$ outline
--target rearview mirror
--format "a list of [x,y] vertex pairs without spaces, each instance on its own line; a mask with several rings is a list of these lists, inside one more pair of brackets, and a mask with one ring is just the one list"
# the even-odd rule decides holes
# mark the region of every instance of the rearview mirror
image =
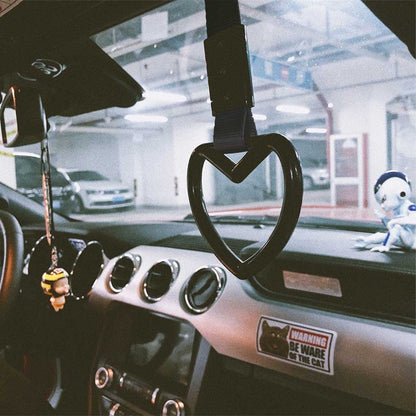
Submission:
[[47,125],[45,113],[39,93],[33,89],[13,86],[6,95],[0,107],[0,118],[2,139],[4,147],[16,147],[40,142],[46,137],[47,129]]

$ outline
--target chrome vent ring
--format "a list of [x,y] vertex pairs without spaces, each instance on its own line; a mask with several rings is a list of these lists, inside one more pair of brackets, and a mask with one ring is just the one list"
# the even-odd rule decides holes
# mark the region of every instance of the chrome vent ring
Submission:
[[204,267],[194,272],[185,285],[183,293],[185,305],[192,312],[198,314],[206,312],[217,300],[221,294],[225,286],[226,280],[226,273],[222,268],[215,266],[207,266],[209,267]]
[[119,293],[130,281],[133,276],[137,271],[141,261],[139,256],[133,256],[130,252],[119,257],[113,267],[109,280],[108,284],[110,289],[115,293]]
[[146,274],[143,282],[142,289],[143,294],[146,300],[150,302],[157,302],[167,293],[175,280],[179,272],[179,263],[175,260],[163,260],[153,265]]

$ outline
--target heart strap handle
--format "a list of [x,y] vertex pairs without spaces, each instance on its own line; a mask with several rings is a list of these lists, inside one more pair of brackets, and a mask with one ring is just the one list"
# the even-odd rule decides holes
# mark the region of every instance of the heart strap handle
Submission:
[[[303,190],[301,165],[295,149],[290,141],[282,135],[276,134],[270,134],[246,139],[248,150],[241,160],[236,164],[225,155],[215,149],[213,143],[202,144],[193,151],[188,166],[188,195],[191,207],[197,226],[217,257],[229,271],[241,279],[250,278],[269,264],[281,251],[285,246],[294,230],[301,210]],[[281,212],[277,223],[269,238],[259,250],[247,259],[241,260],[228,246],[216,230],[210,218],[203,198],[202,181],[202,172],[205,161],[209,162],[219,170],[234,183],[240,183],[272,152],[276,153],[280,160],[283,172],[285,190]]]

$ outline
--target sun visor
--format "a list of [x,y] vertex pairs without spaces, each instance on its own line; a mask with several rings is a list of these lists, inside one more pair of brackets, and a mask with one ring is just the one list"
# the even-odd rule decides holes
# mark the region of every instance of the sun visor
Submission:
[[36,89],[40,92],[47,116],[59,115],[66,116],[72,116],[111,107],[129,107],[142,99],[143,88],[120,66],[101,50],[97,45],[87,38],[66,44],[35,57],[15,73],[3,77],[3,91],[7,91],[10,86],[15,85],[22,86],[26,85]]

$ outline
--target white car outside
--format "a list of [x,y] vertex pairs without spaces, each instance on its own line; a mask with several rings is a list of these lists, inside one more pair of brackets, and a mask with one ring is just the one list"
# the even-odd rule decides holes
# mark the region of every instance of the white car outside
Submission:
[[133,190],[127,185],[120,182],[110,180],[98,172],[90,170],[72,169],[60,169],[59,170],[68,180],[71,184],[75,195],[75,203],[73,209],[73,213],[80,213],[87,210],[108,210],[118,208],[125,208],[135,206],[135,198]]
[[304,190],[310,190],[319,187],[326,188],[330,186],[330,179],[328,169],[325,161],[320,161],[312,159],[304,158],[303,157],[302,162],[303,184]]

